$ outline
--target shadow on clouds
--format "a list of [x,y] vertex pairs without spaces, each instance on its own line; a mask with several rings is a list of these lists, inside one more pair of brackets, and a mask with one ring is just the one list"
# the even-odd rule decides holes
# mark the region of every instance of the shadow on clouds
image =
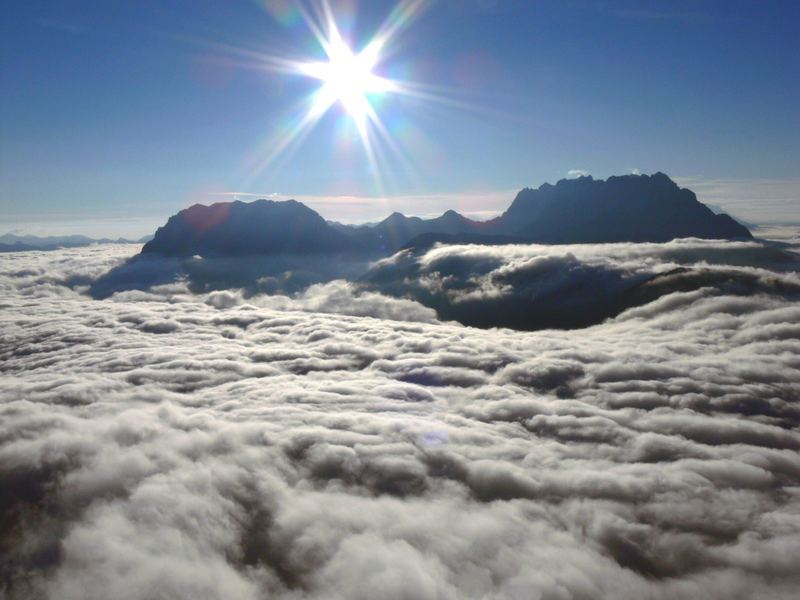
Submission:
[[748,242],[718,242],[698,240],[678,240],[665,244],[624,244],[549,246],[520,245],[504,246],[438,246],[423,252],[403,251],[379,262],[360,280],[364,287],[392,296],[409,297],[436,310],[439,318],[481,328],[504,327],[521,330],[551,328],[574,329],[597,324],[632,307],[641,306],[669,294],[708,288],[709,293],[745,295],[764,294],[795,298],[800,297],[800,282],[795,273],[800,263],[795,256],[776,247]]
[[119,291],[146,290],[155,286],[181,281],[185,281],[193,293],[204,293],[215,290],[242,289],[249,296],[260,294],[294,294],[302,291],[314,284],[323,283],[339,279],[355,279],[365,272],[369,264],[366,260],[355,259],[348,255],[252,255],[241,257],[172,257],[153,253],[134,256],[91,283],[89,294],[96,299],[106,298]]
[[794,274],[799,266],[797,256],[772,245],[759,242],[731,242],[686,239],[662,244],[593,244],[558,246],[526,245],[438,245],[422,250],[407,249],[371,264],[348,255],[281,255],[234,257],[168,257],[152,253],[135,256],[91,282],[88,292],[95,300],[117,293],[184,281],[193,293],[206,293],[216,290],[241,289],[246,298],[261,295],[304,296],[310,288],[337,280],[349,281],[351,294],[374,293],[413,301],[435,311],[439,319],[482,328],[501,327],[523,330],[551,328],[574,329],[598,324],[627,310],[675,293],[707,288],[709,293],[742,295],[765,294],[794,298],[800,296],[800,284]]

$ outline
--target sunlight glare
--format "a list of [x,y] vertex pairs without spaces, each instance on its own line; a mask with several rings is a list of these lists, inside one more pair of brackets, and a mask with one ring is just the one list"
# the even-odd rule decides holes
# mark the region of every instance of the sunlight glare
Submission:
[[385,58],[385,52],[397,35],[411,23],[430,4],[431,0],[399,0],[389,15],[365,46],[357,53],[341,35],[330,0],[311,0],[309,9],[302,3],[298,2],[292,5],[322,49],[327,60],[306,61],[234,48],[228,48],[254,61],[257,68],[294,75],[301,75],[320,82],[320,86],[301,101],[290,125],[281,129],[265,143],[265,151],[257,156],[250,167],[251,177],[255,177],[275,161],[286,161],[334,105],[339,103],[343,113],[355,126],[378,191],[383,194],[383,180],[381,164],[386,162],[389,153],[393,164],[402,166],[408,174],[413,171],[412,163],[386,126],[378,110],[386,111],[386,107],[373,104],[377,97],[390,94],[410,97],[417,101],[432,101],[455,104],[422,85],[405,80],[389,79],[376,74],[375,70]]
[[379,59],[379,44],[374,41],[358,54],[354,54],[333,25],[329,40],[325,40],[323,47],[328,57],[328,62],[306,63],[300,66],[301,73],[320,80],[324,83],[317,93],[311,109],[312,115],[321,116],[334,102],[339,101],[347,113],[355,122],[361,134],[365,134],[367,118],[372,114],[372,108],[367,95],[394,90],[393,82],[375,75],[372,71]]

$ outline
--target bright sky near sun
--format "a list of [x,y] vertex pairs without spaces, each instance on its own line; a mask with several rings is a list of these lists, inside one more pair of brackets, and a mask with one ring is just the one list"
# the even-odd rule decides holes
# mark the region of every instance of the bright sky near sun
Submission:
[[328,218],[351,222],[377,220],[395,211],[427,216],[452,208],[477,217],[505,209],[517,189],[585,172],[601,179],[614,174],[663,171],[698,192],[699,198],[752,221],[800,221],[800,46],[800,2],[684,2],[564,0],[309,1],[276,0],[216,2],[173,0],[43,2],[4,2],[0,8],[0,232],[143,235],[189,204],[261,197],[298,198]]

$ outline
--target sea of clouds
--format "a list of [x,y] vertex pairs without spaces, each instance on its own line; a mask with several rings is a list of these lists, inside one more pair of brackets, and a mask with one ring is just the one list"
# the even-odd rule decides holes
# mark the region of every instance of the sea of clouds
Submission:
[[[792,256],[757,242],[691,241],[582,247],[498,246],[435,247],[427,251],[407,251],[375,265],[359,283],[336,279],[289,293],[217,288],[200,294],[184,271],[156,286],[121,286],[94,300],[89,292],[139,248],[132,245],[0,254],[0,594],[8,598],[794,598],[800,586],[800,278]],[[562,324],[574,328],[525,331],[457,323],[483,318],[477,325],[507,324],[527,329]],[[596,324],[579,328],[586,310]]]

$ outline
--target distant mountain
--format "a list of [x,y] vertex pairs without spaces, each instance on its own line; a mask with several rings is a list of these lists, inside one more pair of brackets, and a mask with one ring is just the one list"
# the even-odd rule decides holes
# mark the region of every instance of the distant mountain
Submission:
[[450,235],[476,232],[480,224],[465,217],[452,210],[448,210],[444,214],[437,218],[426,220],[416,217],[408,217],[396,212],[371,229],[380,236],[393,248],[398,248],[417,236],[425,234],[443,234]]
[[520,191],[506,212],[491,221],[476,222],[450,210],[439,217],[427,220],[394,213],[376,225],[350,226],[327,222],[313,210],[294,200],[282,202],[260,200],[250,203],[235,201],[208,206],[197,204],[174,215],[143,248],[142,253],[157,253],[169,256],[236,256],[283,253],[297,255],[324,253],[371,255],[390,254],[404,247],[428,246],[438,241],[481,243],[544,243],[661,242],[683,237],[716,238],[752,238],[749,230],[725,214],[716,214],[698,200],[693,192],[681,188],[662,172],[651,175],[628,175],[599,180],[582,177]]
[[412,240],[421,236],[451,236],[461,234],[474,234],[481,229],[481,223],[469,219],[452,210],[449,210],[437,218],[425,220],[418,217],[408,217],[396,212],[374,226],[363,226],[356,228],[350,228],[349,234],[356,238],[363,247],[383,253],[392,253],[404,247]]
[[31,235],[20,236],[10,233],[0,236],[0,252],[11,252],[37,250],[42,251],[52,250],[60,248],[79,247],[95,244],[122,243],[136,243],[129,240],[121,238],[114,240],[107,238],[96,239],[81,235],[57,236],[42,237]]

